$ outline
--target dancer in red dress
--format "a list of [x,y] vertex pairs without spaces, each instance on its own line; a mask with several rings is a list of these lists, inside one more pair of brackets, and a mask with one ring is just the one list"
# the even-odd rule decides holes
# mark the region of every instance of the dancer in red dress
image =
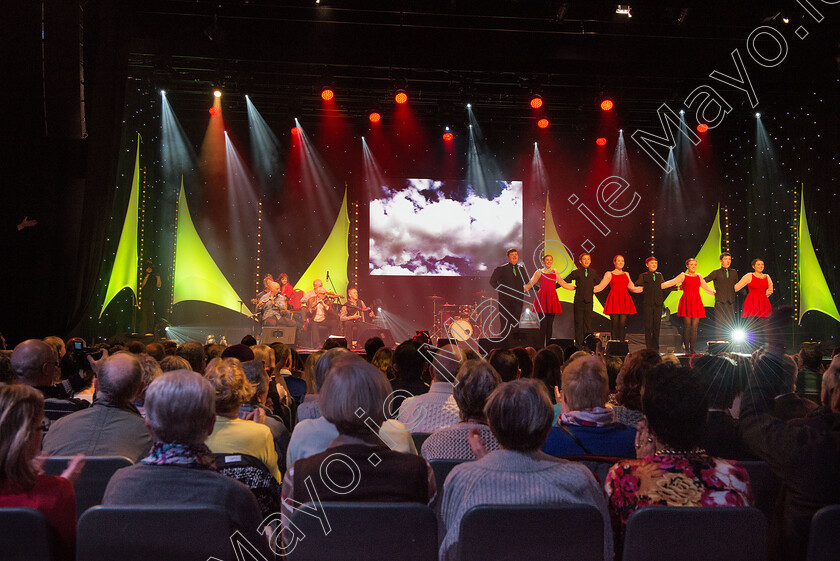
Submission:
[[629,273],[623,271],[625,260],[623,256],[619,254],[613,258],[614,270],[606,273],[599,284],[594,288],[594,292],[599,292],[609,285],[611,289],[604,307],[604,313],[609,314],[611,319],[611,338],[620,341],[624,341],[626,337],[626,318],[628,314],[635,314],[636,310],[629,292],[639,293],[643,291],[643,287],[636,287],[630,278]]
[[681,273],[673,279],[662,284],[663,289],[675,285],[681,285],[683,292],[679,302],[677,315],[683,318],[683,341],[686,354],[694,354],[697,337],[697,330],[700,318],[706,318],[704,306],[699,291],[701,287],[710,294],[714,295],[715,291],[709,287],[701,275],[697,274],[697,261],[691,258],[686,261],[687,272]]
[[735,286],[735,291],[747,286],[749,291],[744,303],[742,318],[763,318],[752,320],[759,324],[753,326],[753,331],[763,333],[764,323],[773,309],[768,298],[773,292],[773,282],[769,275],[763,273],[765,265],[761,259],[754,259],[751,264],[755,272],[745,274]]
[[542,259],[544,267],[536,271],[529,282],[522,288],[526,293],[539,282],[539,286],[533,306],[535,312],[543,314],[540,320],[540,338],[544,347],[549,343],[552,336],[554,318],[556,314],[563,311],[556,291],[558,285],[568,290],[574,290],[575,286],[566,282],[558,276],[557,271],[553,267],[553,257],[547,253]]

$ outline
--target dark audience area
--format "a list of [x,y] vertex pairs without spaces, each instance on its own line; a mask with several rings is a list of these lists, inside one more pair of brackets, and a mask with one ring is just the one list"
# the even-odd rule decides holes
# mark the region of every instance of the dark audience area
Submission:
[[355,352],[339,346],[302,355],[284,343],[224,345],[166,341],[92,346],[73,352],[60,337],[27,340],[0,354],[0,549],[13,559],[105,559],[123,546],[157,560],[187,550],[218,559],[492,559],[496,557],[530,559],[716,559],[785,561],[837,559],[840,497],[840,354],[823,366],[822,350],[809,342],[789,355],[783,333],[790,316],[782,307],[768,320],[766,343],[749,355],[724,352],[686,357],[679,365],[646,348],[619,358],[596,352],[522,348],[497,349],[484,358],[449,344],[439,349],[411,339],[389,347],[376,337]]

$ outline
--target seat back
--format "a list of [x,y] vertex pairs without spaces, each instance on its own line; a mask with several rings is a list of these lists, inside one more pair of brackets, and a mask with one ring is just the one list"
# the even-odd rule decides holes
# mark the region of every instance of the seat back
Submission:
[[[74,486],[77,506],[77,516],[81,517],[82,513],[94,506],[101,504],[104,493],[111,476],[119,469],[133,465],[132,461],[126,457],[87,457],[81,474]],[[70,459],[69,457],[52,457],[45,460],[43,467],[45,473],[51,475],[59,475],[65,470]]]
[[468,460],[435,459],[429,461],[434,473],[438,494],[438,496],[442,496],[443,486],[447,476],[452,470],[456,466]]
[[761,511],[753,507],[686,507],[653,506],[640,509],[631,515],[626,529],[622,561],[672,561],[677,557],[682,561],[767,561],[767,519]]
[[604,561],[604,521],[602,515],[594,506],[582,504],[564,504],[560,505],[482,505],[471,508],[461,520],[459,534],[459,549],[461,561],[483,561],[489,559],[500,561],[514,561],[523,560],[534,561],[564,559],[580,561]]
[[431,434],[431,433],[416,432],[412,432],[411,435],[418,453],[420,453],[422,446],[425,441]]
[[85,512],[79,520],[77,535],[77,561],[145,561],[157,559],[176,559],[180,561],[206,561],[211,557],[231,561],[235,559],[230,540],[232,531],[226,514],[223,509],[215,507],[172,507],[131,506],[127,507],[94,507]]
[[741,465],[748,471],[752,491],[754,499],[754,506],[763,512],[769,521],[771,520],[775,512],[776,504],[782,484],[780,479],[775,474],[771,472],[766,462],[758,460],[753,460],[749,461],[740,461]]
[[53,539],[49,522],[43,513],[37,510],[29,508],[0,508],[0,551],[5,561],[51,561],[53,557],[52,545]]
[[807,557],[807,561],[835,561],[840,558],[840,540],[838,536],[840,532],[840,505],[831,505],[822,508],[814,516],[811,523]]
[[220,454],[215,454],[217,471],[226,476],[238,480],[250,488],[257,499],[263,518],[281,510],[281,489],[280,485],[262,461],[255,457],[245,454]]
[[560,458],[579,463],[583,465],[589,469],[602,485],[605,481],[611,467],[615,464],[622,461],[626,461],[628,459],[618,456],[586,455],[565,455]]
[[435,515],[429,507],[420,503],[326,502],[321,504],[329,526],[329,531],[326,535],[320,520],[297,509],[290,518],[296,528],[295,535],[302,533],[306,537],[297,542],[289,557],[289,561],[343,561],[349,559],[364,559],[368,561],[391,561],[398,559],[405,561],[437,561],[437,525]]

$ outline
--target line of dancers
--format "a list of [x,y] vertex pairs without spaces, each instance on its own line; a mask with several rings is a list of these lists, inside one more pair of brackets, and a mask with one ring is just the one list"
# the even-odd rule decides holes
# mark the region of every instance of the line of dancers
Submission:
[[[562,279],[553,265],[553,257],[548,254],[542,256],[543,267],[535,272],[523,285],[524,293],[538,286],[533,309],[544,312],[540,322],[540,337],[544,346],[550,342],[555,315],[563,311],[556,291],[558,287],[575,292],[574,305],[575,343],[581,347],[585,334],[590,333],[594,295],[609,286],[610,290],[604,306],[604,313],[611,317],[611,339],[625,340],[627,315],[638,313],[629,292],[643,293],[643,314],[647,349],[659,350],[660,322],[665,290],[678,286],[682,292],[678,307],[677,315],[683,318],[683,341],[685,352],[690,354],[695,352],[699,320],[706,317],[700,293],[701,288],[715,297],[715,314],[718,337],[725,338],[724,329],[734,326],[735,293],[746,287],[749,291],[743,309],[742,318],[767,318],[772,310],[769,298],[773,291],[773,282],[764,271],[764,263],[760,258],[752,261],[753,272],[738,278],[737,271],[731,268],[731,254],[723,251],[720,255],[720,267],[704,277],[697,273],[697,261],[693,258],[686,259],[686,271],[667,281],[658,270],[658,259],[652,255],[645,260],[647,271],[641,274],[634,283],[624,268],[625,260],[623,255],[616,255],[612,260],[614,268],[600,277],[591,266],[591,255],[583,252],[579,257],[580,267]],[[513,287],[525,278],[524,269],[518,263],[518,252],[513,247],[507,251],[508,263],[497,268],[491,278],[491,285],[498,289],[502,285]],[[499,303],[507,319],[520,318],[522,302],[499,290]]]

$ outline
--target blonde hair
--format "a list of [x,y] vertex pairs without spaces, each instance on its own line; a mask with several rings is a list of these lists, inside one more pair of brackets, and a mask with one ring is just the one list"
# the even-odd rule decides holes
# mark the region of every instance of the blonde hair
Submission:
[[604,406],[609,396],[609,387],[605,363],[599,357],[589,356],[572,360],[562,372],[562,387],[566,403],[572,411],[576,411],[590,409]]
[[10,485],[28,492],[34,485],[38,473],[32,464],[33,458],[28,457],[32,435],[33,425],[40,422],[44,413],[44,400],[42,394],[30,386],[19,383],[0,387],[0,484]]
[[240,361],[237,358],[214,358],[207,367],[205,373],[206,378],[214,388],[216,396],[215,400],[217,413],[227,413],[236,409],[243,403],[248,401],[255,394],[255,389],[246,377]]
[[273,371],[275,367],[275,363],[274,350],[270,347],[266,345],[254,345],[250,347],[254,354],[256,360],[262,362],[266,371]]

